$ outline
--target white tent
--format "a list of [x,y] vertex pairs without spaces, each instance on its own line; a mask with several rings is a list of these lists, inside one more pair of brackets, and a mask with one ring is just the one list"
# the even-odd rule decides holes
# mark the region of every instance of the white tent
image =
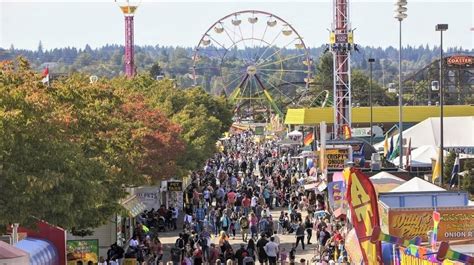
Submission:
[[[431,167],[432,165],[432,159],[436,159],[438,155],[437,147],[428,145],[424,146],[422,146],[415,149],[411,151],[411,161],[410,166],[413,167]],[[392,160],[392,163],[397,166],[399,165],[399,158],[398,156]],[[405,153],[404,156],[404,164],[406,160],[406,154]],[[444,156],[446,156],[448,152],[444,151]]]
[[384,184],[385,182],[392,183],[397,183],[401,184],[405,182],[407,182],[406,181],[394,175],[384,171],[382,171],[370,177],[370,181],[373,183],[379,183]]
[[445,189],[426,181],[420,178],[415,177],[410,180],[390,191],[391,192],[410,192],[429,191],[445,191]]
[[289,135],[286,136],[291,137],[302,137],[303,134],[301,134],[303,133],[297,130],[295,130],[293,131],[287,134]]
[[[464,117],[446,117],[443,119],[444,123],[444,147],[448,148],[451,147],[474,147],[474,116],[466,116]],[[423,146],[440,146],[440,118],[435,117],[433,118],[429,118],[417,124],[410,128],[403,131],[403,137],[405,140],[405,147],[406,147],[410,138],[411,138],[411,148],[417,148]],[[374,145],[376,149],[383,148],[383,141]],[[396,144],[398,138],[398,134],[393,135],[394,144]]]
[[372,182],[377,193],[382,192],[387,192],[397,187],[406,182],[406,181],[394,175],[384,171],[382,171],[371,177],[368,179]]

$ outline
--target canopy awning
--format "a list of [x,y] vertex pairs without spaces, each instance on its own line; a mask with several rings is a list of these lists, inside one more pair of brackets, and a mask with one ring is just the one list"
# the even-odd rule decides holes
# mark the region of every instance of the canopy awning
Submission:
[[145,204],[142,203],[136,195],[134,195],[123,202],[122,201],[122,206],[128,210],[130,215],[130,216],[135,217],[141,213],[147,208]]
[[299,130],[295,130],[287,134],[287,136],[292,137],[301,137],[303,135],[302,132],[298,131]]
[[29,255],[30,264],[50,264],[55,265],[59,264],[59,257],[58,252],[55,246],[51,242],[36,238],[28,237],[15,244],[15,248],[16,247],[30,254]]

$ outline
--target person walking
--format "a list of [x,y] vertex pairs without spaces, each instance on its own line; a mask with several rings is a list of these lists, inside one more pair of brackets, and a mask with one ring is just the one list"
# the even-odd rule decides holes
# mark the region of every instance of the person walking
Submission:
[[312,244],[311,241],[312,236],[312,232],[313,222],[312,224],[309,214],[305,219],[304,226],[306,230],[307,236],[307,243],[308,245]]
[[278,244],[274,242],[275,240],[274,236],[270,237],[270,242],[267,243],[264,248],[266,254],[270,265],[276,265],[278,253],[279,253],[279,248]]
[[296,230],[296,249],[298,246],[299,242],[301,242],[303,251],[305,249],[304,244],[304,236],[305,230],[302,223],[300,221],[298,224],[298,228]]
[[255,214],[254,212],[251,212],[249,219],[250,229],[251,233],[251,237],[252,239],[256,239],[257,237],[258,223],[258,219]]
[[242,215],[239,220],[239,222],[241,230],[242,240],[245,242],[247,242],[248,237],[249,223],[248,217],[246,215]]
[[258,259],[261,265],[265,264],[268,260],[268,258],[264,248],[269,241],[266,238],[266,237],[265,233],[262,233],[261,236],[257,242],[256,247],[257,247],[257,251]]

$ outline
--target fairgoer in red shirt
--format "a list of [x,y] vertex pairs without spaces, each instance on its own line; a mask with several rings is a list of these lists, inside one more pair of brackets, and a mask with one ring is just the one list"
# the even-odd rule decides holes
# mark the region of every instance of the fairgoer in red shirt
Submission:
[[227,200],[228,204],[230,207],[234,207],[234,205],[236,198],[236,194],[233,190],[231,191],[227,194]]

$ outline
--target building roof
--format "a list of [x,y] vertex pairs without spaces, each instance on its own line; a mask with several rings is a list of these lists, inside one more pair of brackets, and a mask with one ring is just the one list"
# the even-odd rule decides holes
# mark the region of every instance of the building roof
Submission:
[[28,256],[28,253],[18,248],[7,243],[6,242],[0,241],[0,260],[17,258],[20,257]]
[[396,188],[390,191],[391,192],[410,192],[431,191],[445,191],[445,189],[417,177],[416,177],[402,184]]
[[[311,108],[289,109],[288,110],[285,116],[285,124],[304,125],[314,125],[324,121],[328,124],[332,124],[334,118],[333,107],[326,107],[324,108]],[[406,122],[413,123],[420,122],[430,117],[439,117],[439,106],[403,106],[403,120]],[[399,106],[377,106],[373,108],[373,123],[395,123],[399,121]],[[474,116],[474,106],[468,105],[444,105],[444,117],[465,116]],[[357,107],[351,109],[352,115],[352,123],[357,124],[368,124],[370,117],[370,107]]]

